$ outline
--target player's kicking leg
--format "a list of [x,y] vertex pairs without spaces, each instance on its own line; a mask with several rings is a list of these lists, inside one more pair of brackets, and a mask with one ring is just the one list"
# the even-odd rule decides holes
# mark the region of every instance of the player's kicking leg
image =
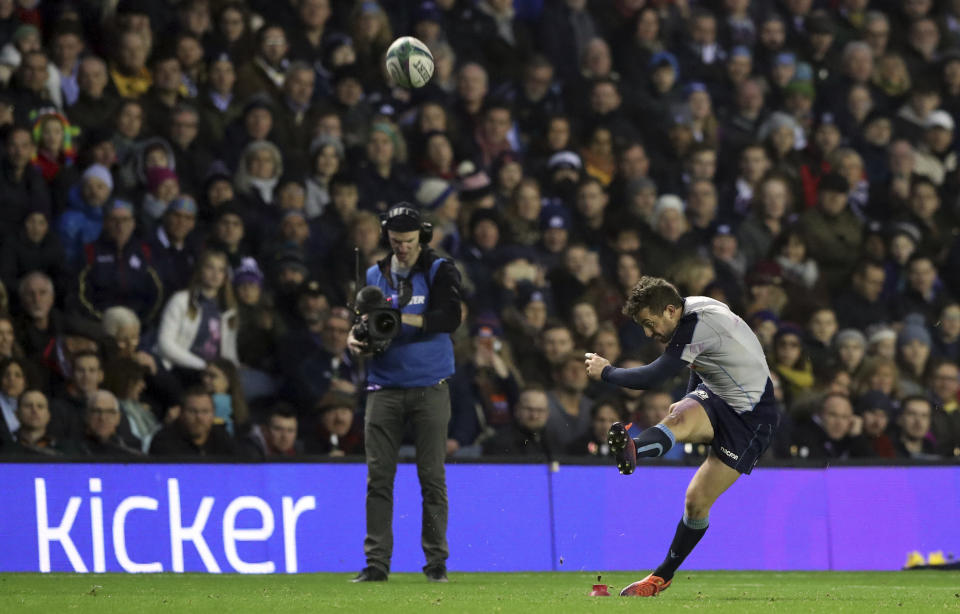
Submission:
[[620,474],[629,475],[635,470],[637,457],[656,457],[664,455],[678,442],[707,443],[713,439],[713,429],[706,411],[701,404],[689,397],[685,397],[671,406],[669,415],[658,424],[645,430],[635,440],[626,433],[630,426],[618,422],[613,424],[608,433],[608,443],[615,457]]
[[686,494],[684,515],[677,528],[667,556],[655,571],[640,581],[632,583],[621,591],[620,596],[655,596],[670,586],[675,572],[707,531],[709,512],[716,499],[736,481],[740,473],[723,462],[712,452],[696,472],[688,487]]

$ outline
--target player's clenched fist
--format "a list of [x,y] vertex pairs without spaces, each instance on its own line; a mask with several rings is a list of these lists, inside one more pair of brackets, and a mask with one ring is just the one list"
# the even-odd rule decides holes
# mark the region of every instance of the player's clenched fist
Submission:
[[586,357],[585,364],[588,376],[591,378],[599,381],[605,367],[610,365],[610,361],[597,354],[593,353],[586,353],[585,356]]

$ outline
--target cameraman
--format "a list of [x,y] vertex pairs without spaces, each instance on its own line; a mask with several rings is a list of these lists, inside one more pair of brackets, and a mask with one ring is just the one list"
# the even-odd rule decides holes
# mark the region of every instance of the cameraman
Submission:
[[[393,489],[399,450],[408,422],[413,428],[423,501],[422,541],[426,562],[424,572],[430,581],[447,582],[445,559],[449,555],[446,534],[448,511],[444,463],[450,407],[447,379],[454,374],[454,352],[450,336],[461,323],[460,275],[451,261],[440,258],[429,246],[429,227],[422,224],[419,210],[406,203],[398,203],[388,210],[381,222],[390,244],[390,254],[366,271],[366,284],[379,288],[392,307],[401,311],[401,330],[385,349],[374,354],[368,362],[365,432],[368,473],[366,504],[367,533],[364,546],[367,565],[353,582],[385,581],[389,572],[393,543],[392,529]],[[349,349],[356,354],[370,354],[368,342],[358,342],[356,325],[348,338]]]

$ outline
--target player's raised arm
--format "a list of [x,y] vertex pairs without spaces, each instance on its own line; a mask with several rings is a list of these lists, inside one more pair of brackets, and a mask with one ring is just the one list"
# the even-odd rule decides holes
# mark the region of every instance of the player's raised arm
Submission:
[[[607,363],[601,370],[597,379],[626,388],[637,389],[649,389],[654,388],[666,382],[680,373],[687,363],[673,354],[665,353],[648,365],[627,369],[614,367]],[[595,355],[588,354],[588,375],[590,372],[590,357]]]

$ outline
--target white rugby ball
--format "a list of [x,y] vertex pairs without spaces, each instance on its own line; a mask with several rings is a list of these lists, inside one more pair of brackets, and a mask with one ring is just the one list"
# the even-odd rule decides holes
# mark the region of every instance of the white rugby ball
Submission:
[[409,88],[420,88],[427,84],[433,75],[434,71],[434,60],[432,54],[426,45],[415,37],[405,36],[395,40],[387,50],[385,59],[387,71],[394,83],[400,87]]

